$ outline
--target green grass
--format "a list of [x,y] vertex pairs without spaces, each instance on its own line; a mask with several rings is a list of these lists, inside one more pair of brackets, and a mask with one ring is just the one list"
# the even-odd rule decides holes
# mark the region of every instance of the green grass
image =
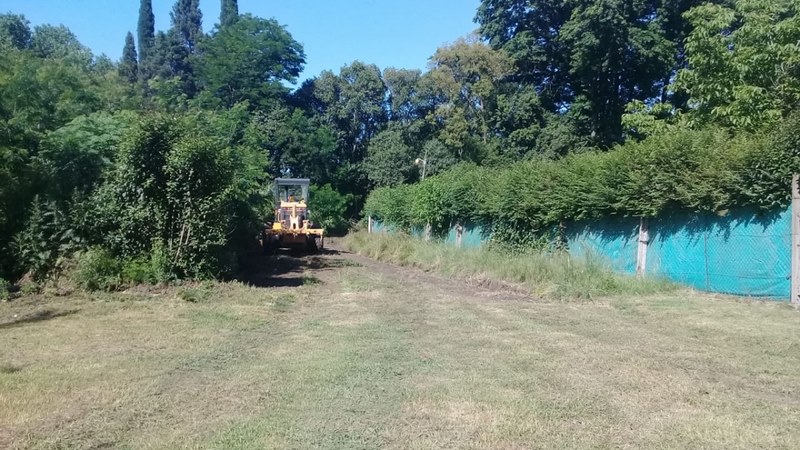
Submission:
[[0,448],[403,448],[419,449],[440,448],[800,448],[800,314],[789,306],[675,292],[645,297],[625,295],[592,302],[543,302],[517,297],[491,296],[491,289],[458,288],[458,283],[408,269],[364,263],[363,268],[344,264],[303,274],[319,281],[292,288],[254,288],[235,283],[195,285],[131,293],[99,293],[57,297],[35,296],[0,304]]
[[431,270],[447,275],[475,279],[479,282],[501,281],[521,285],[537,297],[555,299],[590,299],[615,295],[648,295],[673,291],[678,287],[665,280],[657,278],[642,279],[615,273],[600,258],[591,256],[578,260],[565,253],[546,253],[511,255],[496,249],[462,249],[436,242],[427,242],[404,235],[359,232],[348,235],[342,243],[350,250],[381,261]]

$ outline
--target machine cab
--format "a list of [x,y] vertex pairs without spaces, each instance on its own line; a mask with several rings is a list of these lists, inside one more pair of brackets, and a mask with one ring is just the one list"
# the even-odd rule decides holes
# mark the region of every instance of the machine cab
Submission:
[[308,219],[309,215],[307,203],[309,192],[310,179],[279,178],[275,180],[275,199],[276,203],[275,218],[275,225],[280,224],[281,228],[287,230],[300,230],[308,227]]

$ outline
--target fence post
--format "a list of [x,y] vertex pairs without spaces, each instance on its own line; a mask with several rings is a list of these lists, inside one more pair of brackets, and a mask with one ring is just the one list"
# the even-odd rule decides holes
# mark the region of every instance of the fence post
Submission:
[[792,231],[791,264],[791,282],[790,303],[796,306],[800,306],[800,184],[799,175],[795,174],[792,179],[792,202],[791,209]]
[[646,267],[647,253],[649,242],[649,220],[643,217],[640,220],[639,233],[637,251],[637,260],[636,273],[638,277],[644,277],[646,273]]
[[459,249],[460,248],[462,247],[463,227],[460,223],[457,222],[455,227],[456,235],[456,245]]
[[368,233],[370,233],[370,235],[373,231],[373,220],[371,216],[368,216]]

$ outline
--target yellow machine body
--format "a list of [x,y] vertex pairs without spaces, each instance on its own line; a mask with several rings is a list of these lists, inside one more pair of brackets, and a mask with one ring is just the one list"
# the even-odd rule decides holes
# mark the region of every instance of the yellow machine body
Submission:
[[262,244],[266,253],[282,248],[300,249],[312,252],[324,247],[324,240],[325,230],[320,227],[315,227],[309,218],[309,210],[306,201],[310,181],[306,179],[284,179],[278,178],[275,183],[276,208],[273,223],[265,229]]

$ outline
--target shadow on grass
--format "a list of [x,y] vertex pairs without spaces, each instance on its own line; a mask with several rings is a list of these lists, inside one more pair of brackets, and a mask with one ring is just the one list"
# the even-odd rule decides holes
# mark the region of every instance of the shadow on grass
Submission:
[[0,374],[4,374],[8,375],[17,373],[22,371],[23,367],[22,366],[9,363],[0,363]]
[[45,309],[40,311],[17,318],[9,322],[0,323],[0,329],[5,329],[17,327],[29,324],[50,320],[75,314],[79,312],[79,310],[54,311],[54,310]]
[[297,287],[323,283],[320,279],[314,276],[314,272],[357,266],[358,264],[348,260],[334,257],[340,255],[340,251],[329,249],[323,249],[317,253],[311,254],[295,251],[281,251],[274,255],[250,254],[243,272],[237,280],[253,286],[264,288],[276,288]]

